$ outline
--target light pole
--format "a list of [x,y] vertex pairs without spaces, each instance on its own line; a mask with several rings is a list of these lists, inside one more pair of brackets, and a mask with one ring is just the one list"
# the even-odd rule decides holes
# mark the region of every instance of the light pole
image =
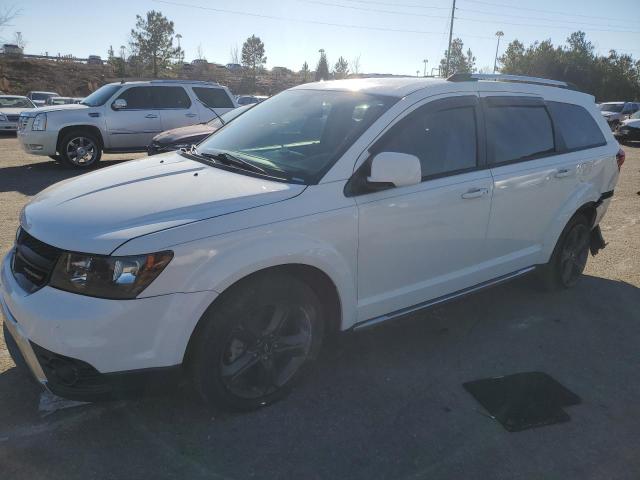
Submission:
[[423,60],[424,66],[424,71],[423,76],[426,77],[426,71],[428,60],[426,59]]
[[501,37],[505,34],[501,31],[497,31],[495,35],[496,35],[497,39],[496,53],[495,55],[493,72],[495,75],[497,68],[497,62],[499,47]]
[[416,70],[416,77],[419,77],[419,70]]

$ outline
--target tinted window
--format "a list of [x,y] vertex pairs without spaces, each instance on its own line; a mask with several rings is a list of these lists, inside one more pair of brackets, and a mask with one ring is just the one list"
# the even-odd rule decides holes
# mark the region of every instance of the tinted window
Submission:
[[380,146],[380,150],[411,154],[416,156],[421,160],[422,174],[423,178],[435,175],[472,168],[476,166],[477,152],[476,121],[474,107],[462,107],[445,110],[434,111],[427,106],[410,115],[391,131]]
[[124,91],[118,98],[126,100],[127,104],[126,110],[137,109],[153,109],[152,87],[133,87]]
[[175,86],[159,86],[157,87],[153,87],[155,97],[154,102],[156,108],[163,109],[188,109],[191,105],[191,100],[183,87]]
[[515,161],[524,160],[553,152],[554,148],[553,128],[547,110],[542,106],[530,106],[490,106],[486,109],[485,116],[487,135],[487,146],[489,161],[494,164]]
[[100,88],[82,100],[82,104],[90,106],[100,106],[107,102],[121,87],[121,85],[108,84]]
[[197,97],[207,106],[213,108],[235,108],[232,101],[223,89],[216,88],[194,87],[193,90]]
[[576,105],[558,102],[548,102],[548,107],[553,119],[556,128],[562,138],[567,149],[572,150],[580,149],[598,146],[607,143],[600,129],[590,114],[583,107]]

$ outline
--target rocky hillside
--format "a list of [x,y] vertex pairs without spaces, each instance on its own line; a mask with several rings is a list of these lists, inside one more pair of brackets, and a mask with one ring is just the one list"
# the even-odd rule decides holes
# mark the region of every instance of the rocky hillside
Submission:
[[[56,91],[63,96],[85,96],[106,83],[120,81],[121,77],[116,77],[111,65],[90,65],[62,60],[58,61],[0,57],[0,91],[11,94],[24,94],[32,90]],[[258,75],[255,89],[250,87],[251,83],[246,73],[242,71],[232,72],[221,66],[214,64],[204,64],[168,74],[169,78],[215,81],[228,86],[235,94],[250,93],[271,95],[303,82],[299,74],[281,68],[263,72]],[[127,78],[124,80],[137,80],[137,78]]]

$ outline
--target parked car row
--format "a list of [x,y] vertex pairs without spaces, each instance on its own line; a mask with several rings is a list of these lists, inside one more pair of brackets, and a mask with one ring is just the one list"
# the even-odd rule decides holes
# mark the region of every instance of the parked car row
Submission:
[[627,102],[619,101],[617,102],[605,102],[598,105],[602,115],[603,115],[612,130],[616,130],[622,121],[628,118],[640,110],[640,102]]

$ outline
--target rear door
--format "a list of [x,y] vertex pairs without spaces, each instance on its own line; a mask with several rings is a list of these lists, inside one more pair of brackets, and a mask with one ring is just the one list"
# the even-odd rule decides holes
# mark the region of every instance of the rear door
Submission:
[[549,108],[542,98],[533,96],[517,96],[497,93],[481,94],[487,135],[487,156],[494,182],[494,193],[487,237],[487,245],[492,265],[492,277],[498,277],[546,261],[541,256],[545,234],[557,219],[562,207],[576,191],[579,181],[578,165],[580,156],[563,153],[562,139],[556,133]]
[[200,119],[197,107],[192,101],[183,86],[153,86],[154,102],[160,114],[163,131],[199,123]]
[[197,100],[197,105],[202,121],[208,121],[216,117],[216,114],[221,115],[235,108],[236,106],[226,89],[220,87],[202,86],[193,86],[192,90]]
[[[141,150],[145,148],[153,137],[162,131],[159,111],[154,106],[153,91],[151,86],[133,86],[121,92],[119,96],[110,103],[105,111],[106,122],[110,148],[128,150]],[[126,108],[116,110],[112,107],[116,99],[124,99],[127,103]]]

